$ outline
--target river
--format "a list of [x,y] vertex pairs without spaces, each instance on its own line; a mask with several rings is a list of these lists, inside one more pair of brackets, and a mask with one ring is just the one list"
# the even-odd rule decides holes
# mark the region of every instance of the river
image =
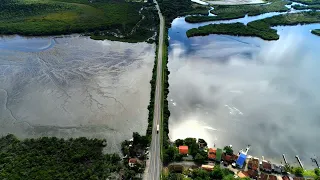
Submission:
[[89,38],[73,35],[74,36],[51,37],[37,37],[29,38],[18,36],[5,36],[0,38],[0,128],[1,136],[11,132],[21,138],[48,136],[55,136],[64,138],[84,136],[91,138],[107,138],[108,145],[105,151],[112,152],[119,152],[121,142],[132,137],[133,132],[145,133],[147,126],[147,121],[150,86],[149,82],[151,78],[155,54],[155,46],[147,43],[128,43],[109,41],[96,41]]
[[[171,116],[169,122],[170,135],[171,140],[189,137],[204,138],[212,146],[222,147],[231,143],[236,151],[244,149],[248,144],[252,145],[249,154],[280,163],[282,154],[286,154],[290,163],[296,164],[295,155],[299,155],[303,163],[308,167],[312,166],[310,158],[315,155],[319,157],[320,117],[319,107],[320,103],[320,73],[318,69],[320,65],[320,37],[311,34],[310,30],[320,28],[320,24],[275,27],[281,38],[277,41],[267,41],[254,37],[240,37],[224,35],[211,35],[203,37],[197,37],[187,38],[185,33],[188,29],[212,23],[210,22],[191,24],[185,22],[184,17],[174,19],[169,30],[170,43],[168,68],[171,72],[169,76],[170,92],[168,97]],[[272,16],[280,13],[268,13],[263,15],[247,17],[228,21],[217,21],[226,23],[239,22],[247,23],[254,20]]]

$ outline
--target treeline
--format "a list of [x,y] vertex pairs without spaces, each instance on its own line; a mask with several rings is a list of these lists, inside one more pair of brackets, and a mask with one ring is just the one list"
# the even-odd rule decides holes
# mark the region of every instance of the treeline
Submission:
[[158,55],[158,41],[157,41],[159,37],[159,32],[158,30],[156,41],[156,46],[155,57],[154,66],[152,72],[152,77],[150,81],[151,88],[150,95],[150,99],[148,107],[147,106],[148,112],[148,125],[146,133],[146,135],[150,137],[150,141],[151,140],[153,127],[154,109],[155,98],[156,84],[157,73]]
[[316,35],[320,36],[320,29],[315,29],[310,32]]
[[167,152],[166,149],[168,149],[170,145],[170,140],[168,135],[169,133],[169,123],[170,113],[168,101],[169,87],[169,78],[170,72],[167,65],[168,63],[168,48],[169,44],[168,35],[168,30],[167,27],[164,33],[164,38],[163,57],[163,94],[163,125],[163,144],[164,152],[163,157],[165,157]]
[[244,16],[248,13],[248,16],[254,16],[270,12],[284,12],[288,10],[288,8],[284,6],[290,3],[289,2],[281,1],[275,1],[270,4],[266,5],[221,5],[215,6],[213,10],[210,12],[218,16],[187,16],[185,20],[190,23],[195,23],[208,21],[223,20],[227,20],[246,17]]
[[5,19],[11,20],[9,19],[23,18],[27,16],[32,16],[39,15],[45,13],[50,13],[63,10],[68,10],[72,8],[73,7],[66,5],[68,4],[56,3],[22,3],[18,1],[8,0],[4,1],[0,1],[0,8],[1,9],[0,16],[0,20],[7,20]]
[[238,180],[243,179],[241,180],[247,179],[251,179],[249,178],[235,178],[233,172],[226,168],[221,168],[219,165],[215,165],[215,166],[212,171],[207,171],[203,169],[199,168],[197,168],[190,170],[184,170],[183,166],[176,165],[174,166],[169,166],[169,173],[162,179],[167,180],[175,180],[182,179],[209,180],[215,179],[226,180]]
[[289,14],[285,14],[259,20],[253,21],[245,25],[241,23],[221,24],[212,24],[191,29],[186,32],[188,37],[197,36],[205,36],[211,34],[224,34],[240,36],[254,36],[259,37],[265,40],[275,40],[279,39],[279,37],[276,30],[270,27],[281,25],[294,25],[301,24],[320,23],[320,12],[303,12],[301,13]]
[[242,23],[232,23],[230,24],[212,24],[191,29],[186,32],[186,33],[188,37],[199,36],[206,36],[210,34],[222,34],[238,36],[256,36],[261,38],[265,40],[275,40],[279,39],[279,37],[276,32],[276,30],[271,29],[267,29],[264,31],[258,30],[254,28],[250,27],[247,26]]
[[14,135],[9,135],[0,138],[0,179],[32,179],[36,180],[63,179],[82,179],[86,180],[91,179],[108,179],[112,173],[118,172],[122,169],[121,158],[116,154],[103,154],[102,150],[106,145],[106,140],[79,138],[74,139],[72,138],[67,140],[54,137],[43,137],[36,139],[26,139],[22,141],[17,139]]
[[158,0],[159,5],[162,13],[165,17],[166,25],[170,25],[173,19],[188,11],[192,10],[192,4],[191,0],[174,0],[176,1],[168,0]]
[[225,20],[229,20],[233,19],[242,18],[246,16],[241,14],[239,15],[227,14],[229,15],[221,16],[187,16],[185,19],[186,22],[193,23],[197,23],[210,21]]
[[[59,0],[37,1],[7,1],[0,3],[0,34],[17,34],[30,36],[57,35],[75,33],[84,33],[96,39],[108,39],[134,42],[143,41],[154,35],[157,18],[153,3],[149,3],[127,2],[123,0],[91,0]],[[141,9],[141,14],[138,13]],[[143,15],[146,18],[142,19]]]
[[193,14],[200,15],[208,15],[209,7],[207,6],[197,5],[192,3],[191,0],[177,0],[173,1],[169,0],[158,0],[159,5],[162,13],[165,17],[166,27],[170,27],[171,25],[171,23],[176,17],[181,16]]
[[313,5],[320,4],[320,0],[293,0],[293,2],[296,2],[309,5]]
[[279,15],[263,19],[250,22],[249,24],[248,22],[248,26],[252,27],[256,29],[263,30],[267,28],[270,28],[274,26],[283,25],[291,25],[304,24],[319,23],[320,21],[320,12],[312,11],[310,12],[292,13]]
[[310,5],[306,6],[300,5],[293,5],[292,7],[297,10],[304,10],[308,9],[315,10],[319,10],[320,8],[320,4],[315,4],[317,5]]

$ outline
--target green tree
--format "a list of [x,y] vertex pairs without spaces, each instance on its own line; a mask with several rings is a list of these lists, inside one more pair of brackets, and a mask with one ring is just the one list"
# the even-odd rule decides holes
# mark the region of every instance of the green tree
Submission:
[[198,169],[194,169],[192,173],[192,179],[197,179],[206,180],[210,180],[210,177],[208,172],[207,171],[200,168]]
[[232,147],[228,146],[225,146],[224,149],[225,153],[229,155],[233,155],[233,151]]
[[203,164],[205,162],[206,158],[199,153],[197,153],[194,159],[194,161],[200,164]]
[[299,177],[302,177],[303,176],[303,172],[304,170],[300,167],[298,167],[294,169],[294,174]]
[[194,157],[195,157],[199,150],[199,147],[197,143],[195,138],[186,138],[184,141],[185,145],[187,145],[189,150],[189,154],[193,156]]
[[317,176],[320,176],[320,169],[319,168],[315,168],[314,171]]
[[203,143],[205,147],[206,145],[207,147],[207,142],[203,139],[199,138],[198,141],[198,143]]
[[164,163],[166,164],[174,161],[177,153],[178,153],[177,148],[173,147],[174,146],[169,146],[168,148],[164,150],[163,159]]
[[216,165],[218,166],[215,166],[213,170],[210,174],[211,179],[223,179],[224,174],[223,173],[222,168],[221,170],[220,166]]
[[184,145],[184,140],[180,139],[176,139],[178,140],[175,140],[175,144],[177,147],[183,145]]
[[184,176],[182,174],[178,173],[169,173],[168,177],[164,179],[169,180],[183,180],[184,178]]

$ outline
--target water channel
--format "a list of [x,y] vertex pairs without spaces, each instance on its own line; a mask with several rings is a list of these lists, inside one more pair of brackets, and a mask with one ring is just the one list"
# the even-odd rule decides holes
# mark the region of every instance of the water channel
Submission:
[[277,41],[267,41],[254,37],[240,37],[224,35],[211,35],[203,37],[186,38],[186,33],[188,29],[214,23],[248,22],[276,15],[281,13],[268,13],[262,15],[246,17],[228,21],[222,21],[191,24],[185,22],[184,17],[177,18],[172,22],[172,26],[169,30],[170,43],[169,52],[169,62],[168,66],[170,71],[169,82],[170,86],[169,103],[171,114],[169,128],[171,141],[178,138],[195,137],[205,139],[212,146],[222,147],[226,145],[232,144],[235,150],[244,149],[249,143],[251,147],[249,154],[259,157],[263,156],[268,160],[276,161],[280,163],[282,154],[286,154],[291,163],[296,162],[294,156],[298,154],[307,167],[312,165],[310,158],[316,156],[320,157],[319,151],[320,123],[319,119],[320,114],[318,110],[320,103],[320,73],[318,69],[320,65],[320,37],[311,34],[310,30],[320,28],[320,24],[275,27],[281,38]]

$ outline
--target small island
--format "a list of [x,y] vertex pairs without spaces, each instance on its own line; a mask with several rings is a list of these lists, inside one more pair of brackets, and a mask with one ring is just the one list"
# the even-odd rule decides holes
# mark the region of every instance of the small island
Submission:
[[316,35],[320,36],[320,29],[314,29],[316,30],[312,30],[311,33]]
[[320,12],[300,12],[302,13],[286,14],[278,15],[272,17],[254,21],[251,22],[246,25],[242,23],[218,24],[213,24],[202,26],[188,30],[186,33],[188,37],[199,36],[205,36],[211,34],[223,34],[241,36],[250,36],[259,37],[265,40],[275,40],[279,39],[279,35],[278,35],[276,30],[270,27],[281,25],[292,25],[303,24],[320,23]]

